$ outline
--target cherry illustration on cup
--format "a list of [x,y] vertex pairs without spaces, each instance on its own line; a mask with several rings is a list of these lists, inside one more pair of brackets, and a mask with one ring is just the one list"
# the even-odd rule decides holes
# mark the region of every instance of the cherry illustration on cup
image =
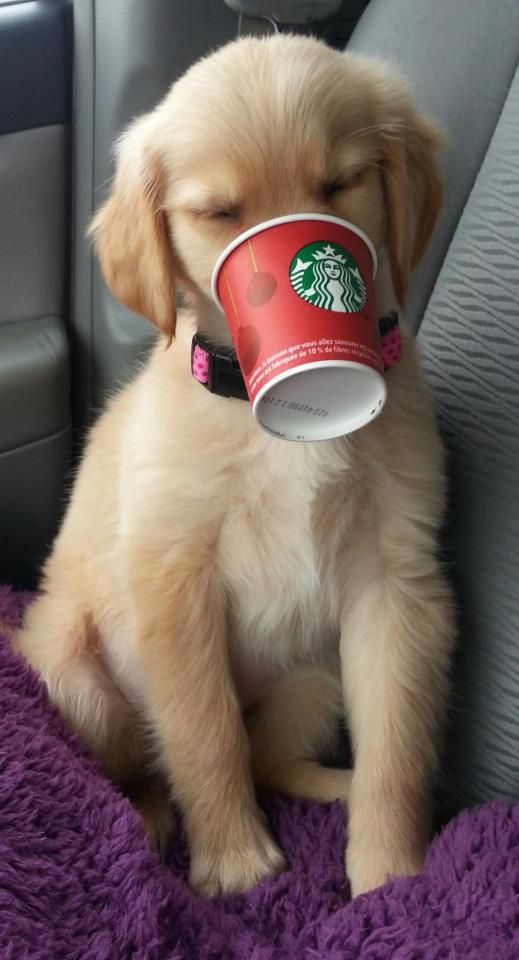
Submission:
[[253,326],[248,324],[240,327],[238,331],[236,347],[242,372],[249,376],[257,362],[260,351],[261,343],[261,339],[259,331]]
[[254,306],[262,306],[272,299],[276,290],[277,284],[276,278],[270,272],[259,271],[254,273],[247,287],[247,299],[250,304]]

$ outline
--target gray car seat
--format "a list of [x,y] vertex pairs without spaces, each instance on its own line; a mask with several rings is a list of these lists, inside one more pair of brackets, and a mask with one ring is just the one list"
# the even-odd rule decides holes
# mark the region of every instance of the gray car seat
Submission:
[[70,173],[68,128],[71,106],[70,9],[65,0],[52,0],[46,3],[0,4],[0,582],[10,581],[22,586],[30,582],[31,572],[53,534],[61,511],[64,478],[70,454],[69,346],[68,263],[68,216]]
[[448,446],[451,489],[448,534],[448,558],[458,590],[461,632],[444,771],[443,795],[446,811],[501,795],[519,799],[519,512],[517,500],[519,465],[519,7],[517,0],[434,0],[372,0],[351,40],[350,48],[391,59],[408,75],[421,107],[441,120],[452,141],[444,157],[445,208],[430,251],[414,280],[407,314],[422,347],[426,371],[435,396],[441,430]]

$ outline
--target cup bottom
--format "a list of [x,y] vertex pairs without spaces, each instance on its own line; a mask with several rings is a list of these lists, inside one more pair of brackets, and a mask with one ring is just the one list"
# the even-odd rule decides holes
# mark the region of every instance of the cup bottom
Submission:
[[331,439],[354,432],[376,418],[383,408],[387,394],[385,379],[381,374],[366,365],[351,361],[336,360],[309,364],[281,374],[276,378],[263,386],[254,400],[253,413],[260,424],[268,433],[286,440],[307,442]]

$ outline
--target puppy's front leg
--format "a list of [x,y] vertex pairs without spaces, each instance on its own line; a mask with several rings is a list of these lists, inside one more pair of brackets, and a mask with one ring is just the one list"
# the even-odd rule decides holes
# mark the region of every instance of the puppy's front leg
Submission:
[[406,574],[394,574],[361,562],[351,577],[341,625],[341,654],[344,692],[354,750],[354,770],[349,801],[349,818],[346,866],[354,897],[384,883],[388,874],[409,875],[421,870],[430,830],[430,790],[437,754],[437,741],[445,706],[448,661],[454,633],[450,591],[430,557],[416,557]]
[[282,856],[266,830],[255,800],[248,753],[248,742],[228,664],[224,599],[208,563],[193,553],[175,557],[175,563],[165,562],[163,552],[141,549],[128,561],[129,604],[133,614],[137,654],[142,668],[147,712],[155,731],[161,754],[161,761],[184,815],[190,847],[191,860],[190,879],[194,887],[205,895],[228,894],[248,890],[263,877],[283,869]]

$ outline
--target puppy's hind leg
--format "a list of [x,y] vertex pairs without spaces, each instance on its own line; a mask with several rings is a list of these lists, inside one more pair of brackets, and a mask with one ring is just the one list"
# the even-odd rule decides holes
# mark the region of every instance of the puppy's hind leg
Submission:
[[294,669],[277,681],[249,713],[247,724],[251,745],[251,757],[254,779],[258,786],[317,802],[347,801],[352,774],[349,770],[334,769],[322,766],[318,761],[333,745],[339,721],[344,712],[340,679],[323,667],[306,666]]
[[28,610],[23,627],[14,637],[13,648],[27,659],[47,686],[49,697],[83,741],[95,753],[109,777],[122,780],[135,772],[137,762],[135,718],[128,703],[109,676],[98,654],[98,635],[92,615],[75,604],[72,599],[63,599],[50,593],[41,595]]
[[13,649],[22,654],[39,674],[47,687],[50,700],[56,705],[65,719],[97,757],[107,776],[120,784],[141,812],[152,845],[162,850],[173,825],[168,794],[149,773],[150,761],[146,742],[138,716],[113,681],[99,656],[97,631],[91,614],[75,605],[70,599],[63,600],[51,594],[43,594],[28,610],[23,628],[13,637]]

